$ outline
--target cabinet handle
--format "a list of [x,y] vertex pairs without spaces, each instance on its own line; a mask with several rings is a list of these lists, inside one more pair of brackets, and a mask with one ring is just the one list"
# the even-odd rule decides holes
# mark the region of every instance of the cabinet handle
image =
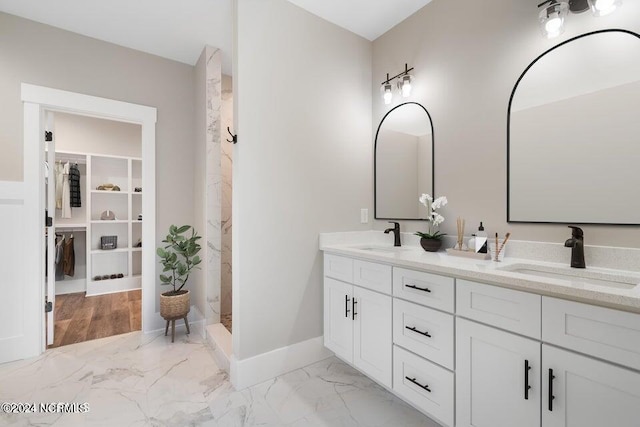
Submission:
[[548,374],[548,409],[549,411],[553,411],[553,401],[555,398],[553,395],[553,379],[554,381],[555,377],[553,374],[553,369],[549,369]]
[[429,293],[431,293],[431,290],[428,288],[423,288],[413,285],[405,285],[405,287],[414,289]]
[[356,308],[357,300],[356,302],[355,296],[352,300],[352,320],[355,320],[355,316],[357,315]]
[[350,299],[347,294],[346,296],[345,294],[345,317],[348,318],[349,316],[350,311],[349,307],[349,303]]
[[405,380],[406,379],[417,386],[427,391],[427,392],[431,392],[428,385],[423,385],[416,381],[416,378],[411,378],[407,376],[405,376]]
[[405,326],[405,328],[414,332],[425,336],[431,338],[431,335],[427,332],[423,332],[416,329],[418,328],[413,327]]
[[529,391],[532,388],[529,384],[529,372],[531,369],[531,367],[528,360],[525,360],[524,377],[524,399],[528,401]]

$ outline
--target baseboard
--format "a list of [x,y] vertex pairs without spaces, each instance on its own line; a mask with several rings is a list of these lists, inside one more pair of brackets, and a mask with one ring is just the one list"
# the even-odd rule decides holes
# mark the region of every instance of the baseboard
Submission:
[[317,362],[333,355],[333,353],[324,347],[322,335],[305,341],[281,348],[246,359],[238,360],[234,354],[231,358],[231,381],[236,390],[241,390],[263,382],[281,375]]
[[230,372],[230,361],[232,354],[232,338],[231,333],[220,323],[219,323],[206,326],[207,342],[212,350],[214,360],[220,369],[228,373]]
[[66,280],[56,281],[55,290],[55,295],[64,295],[68,294],[86,292],[86,279],[70,279]]
[[[205,319],[195,305],[192,305],[189,313],[187,317],[188,318],[191,334],[198,334],[200,337],[205,338]],[[155,333],[159,331],[164,331],[166,326],[166,321],[160,316],[159,312],[154,313],[153,323],[150,325],[144,325],[144,333],[146,334]],[[186,327],[183,321],[177,320],[176,323],[176,330],[179,331],[186,330]]]

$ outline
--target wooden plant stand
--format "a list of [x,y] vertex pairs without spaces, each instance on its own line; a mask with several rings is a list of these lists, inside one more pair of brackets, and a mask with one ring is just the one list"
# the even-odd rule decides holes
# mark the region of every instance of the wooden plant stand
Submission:
[[184,319],[185,324],[188,336],[190,333],[189,322],[188,324],[187,316],[185,315],[186,316],[173,318],[165,319],[166,321],[165,336],[167,336],[170,323],[171,325],[171,341],[173,344],[175,337],[175,324],[176,320]]

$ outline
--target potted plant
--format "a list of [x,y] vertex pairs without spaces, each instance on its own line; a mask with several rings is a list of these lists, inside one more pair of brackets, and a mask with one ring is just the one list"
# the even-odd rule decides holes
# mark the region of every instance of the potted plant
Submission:
[[424,250],[430,252],[436,252],[442,247],[442,237],[446,235],[438,231],[438,226],[446,219],[435,211],[445,206],[449,202],[445,196],[438,197],[435,201],[429,194],[422,194],[419,199],[419,202],[427,208],[427,214],[428,228],[427,232],[417,232],[414,234],[421,237],[420,243]]
[[[191,226],[185,225],[178,227],[172,224],[169,229],[169,233],[163,241],[166,245],[157,249],[157,254],[160,258],[164,273],[159,275],[162,285],[172,286],[172,290],[162,293],[160,299],[160,314],[167,321],[183,318],[185,319],[190,310],[190,295],[188,290],[183,289],[187,282],[191,271],[201,263],[201,259],[197,255],[201,248],[197,241],[201,238]],[[191,230],[190,236],[184,234]]]

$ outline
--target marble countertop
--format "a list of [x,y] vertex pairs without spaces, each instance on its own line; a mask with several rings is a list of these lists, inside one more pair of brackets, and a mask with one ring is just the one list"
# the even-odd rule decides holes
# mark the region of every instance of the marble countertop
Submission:
[[[425,252],[421,247],[412,245],[404,246],[396,252],[391,244],[370,243],[366,242],[358,243],[330,242],[320,238],[320,250],[329,253],[419,270],[524,291],[633,312],[640,313],[640,286],[612,286],[589,283],[579,278],[568,277],[564,279],[541,277],[507,270],[511,268],[516,268],[523,264],[538,266],[552,271],[573,273],[568,264],[555,263],[519,258],[505,257],[503,262],[497,262],[464,258],[449,255],[443,250],[435,253]],[[588,267],[585,271],[597,277],[598,274],[619,276],[640,284],[640,272]],[[373,247],[384,249],[380,251],[364,249]]]

